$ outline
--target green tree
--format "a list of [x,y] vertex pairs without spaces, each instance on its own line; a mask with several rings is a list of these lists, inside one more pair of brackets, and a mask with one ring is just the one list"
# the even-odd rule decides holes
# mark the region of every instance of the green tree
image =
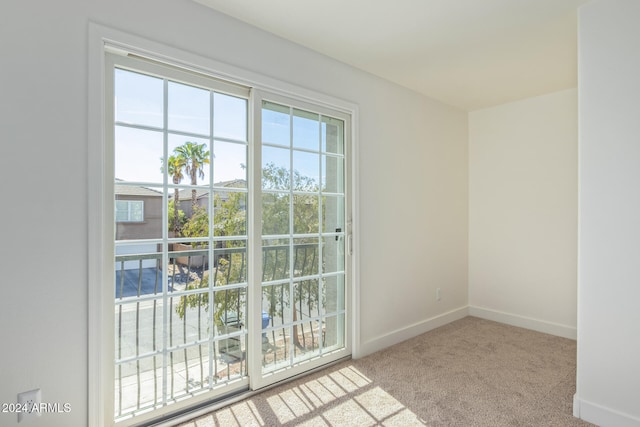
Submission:
[[290,197],[289,193],[281,193],[277,191],[287,191],[291,189],[291,182],[293,182],[293,190],[297,192],[307,192],[311,194],[295,194],[293,201],[293,225],[295,234],[317,233],[319,225],[318,218],[318,183],[310,177],[305,176],[294,170],[292,176],[287,168],[277,166],[273,163],[268,163],[262,170],[262,187],[267,192],[263,193],[262,216],[262,227],[264,235],[289,234]]
[[184,225],[186,221],[186,217],[184,211],[177,209],[176,211],[175,206],[176,206],[175,199],[169,201],[168,208],[168,220],[169,222],[168,227],[169,231],[170,231],[181,230]]
[[[187,220],[182,228],[182,232],[181,233],[183,237],[192,237],[196,238],[201,237],[207,237],[209,234],[209,217],[206,208],[196,205],[192,211],[191,217]],[[197,243],[193,242],[191,244],[193,248],[202,247],[206,247],[206,242],[201,242]]]
[[[190,185],[197,185],[197,177],[204,178],[204,166],[210,163],[209,157],[210,153],[207,149],[206,144],[198,144],[187,140],[185,143],[175,148],[167,160],[167,173],[171,178],[173,184],[178,185],[180,184],[185,175],[190,176]],[[174,188],[174,207],[178,208],[173,210],[173,220],[169,229],[173,229],[175,238],[180,236],[181,228],[180,230],[181,222],[179,216],[179,188]],[[195,189],[192,189],[192,208],[197,207],[197,194]],[[164,172],[164,166],[160,169]]]
[[[220,236],[246,235],[246,211],[244,203],[244,193],[230,192],[227,198],[223,200],[218,193],[214,196],[215,208],[214,219],[215,235]],[[246,262],[241,262],[244,256],[240,253],[217,257],[215,269],[203,273],[202,278],[194,280],[187,285],[187,290],[200,289],[209,288],[211,273],[214,279],[213,287],[240,282],[242,278],[246,278]],[[214,292],[214,320],[218,326],[222,325],[226,313],[235,312],[244,317],[241,308],[244,304],[244,293],[240,288]],[[191,217],[185,224],[182,230],[183,237],[201,237],[209,235],[209,216],[205,208],[196,206]],[[182,319],[187,308],[204,307],[207,312],[209,308],[209,293],[203,294],[194,294],[181,297],[180,304],[176,307],[176,311]],[[225,246],[220,249],[244,246],[244,241],[226,241],[219,243]],[[193,244],[195,248],[199,244]]]
[[246,223],[247,219],[246,212],[246,197],[245,193],[235,192],[229,192],[224,200],[218,192],[214,197],[214,230],[215,236],[241,236],[246,234]]
[[[294,170],[292,174],[285,168],[269,163],[263,168],[263,199],[262,208],[263,234],[267,235],[290,234],[290,193],[278,193],[290,190],[293,182],[293,190],[297,192],[306,192],[310,194],[295,194],[293,202],[293,226],[295,234],[318,233],[319,227],[318,202],[318,183]],[[224,199],[218,194],[214,195],[214,236],[246,235],[246,216],[245,193],[230,191]],[[317,262],[317,239],[297,239],[294,248],[294,268],[299,276],[316,274],[318,269]],[[241,257],[218,258],[214,272],[216,286],[239,282],[242,277],[246,278],[246,266]],[[245,298],[244,291],[237,289],[214,292],[214,318],[219,326],[223,320],[225,313],[235,312],[244,317],[240,301]],[[262,265],[265,280],[276,280],[288,276],[288,252],[266,249]],[[293,312],[293,321],[297,321],[297,311],[302,312],[303,302],[310,310],[318,305],[318,280],[309,280],[296,284],[292,304],[298,306]],[[204,208],[196,207],[192,216],[183,227],[183,236],[201,237],[209,234],[209,216]],[[291,300],[289,286],[277,286],[270,287],[268,314],[272,317],[283,315],[283,306],[288,306]],[[209,309],[208,293],[183,296],[177,308],[178,314],[182,317],[187,307],[192,308],[199,306]],[[205,272],[202,278],[189,284],[187,289],[202,289],[210,286],[210,274]],[[294,344],[301,348],[296,324],[293,339]],[[225,241],[225,248],[244,244],[244,242]]]
[[[178,155],[170,155],[167,161],[167,174],[171,177],[173,184],[178,185],[184,177],[183,173],[183,169],[185,166],[185,159]],[[179,216],[179,209],[175,209],[175,207],[179,207],[179,188],[174,188],[173,213],[173,220],[169,229],[174,231],[174,235],[175,237],[179,236],[181,223]],[[164,172],[164,164],[161,168],[162,172]]]
[[[174,154],[182,160],[185,174],[189,176],[191,180],[191,185],[197,185],[197,177],[204,178],[204,166],[210,163],[209,156],[210,154],[205,143],[199,144],[190,141],[186,141],[185,143],[179,146],[174,149]],[[197,204],[196,190],[192,188],[192,207],[195,208]]]

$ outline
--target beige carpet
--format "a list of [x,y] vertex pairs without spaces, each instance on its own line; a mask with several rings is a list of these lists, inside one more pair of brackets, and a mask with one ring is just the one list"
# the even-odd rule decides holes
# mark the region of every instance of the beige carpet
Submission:
[[181,427],[238,426],[424,426],[588,426],[592,425],[572,417],[572,397],[575,391],[576,341],[561,338],[472,317],[467,317],[361,359],[348,361],[265,392],[184,424]]

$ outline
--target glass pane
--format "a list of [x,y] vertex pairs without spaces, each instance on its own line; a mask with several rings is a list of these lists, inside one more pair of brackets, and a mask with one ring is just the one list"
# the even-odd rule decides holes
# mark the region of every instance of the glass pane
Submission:
[[[209,220],[208,216],[210,192],[207,188],[197,187],[186,189],[178,189],[169,187],[169,214],[168,218],[169,226],[170,237],[208,237]],[[176,198],[176,189],[178,202],[177,223],[175,219],[176,212],[173,209]],[[174,230],[171,224],[178,224],[178,231]]]
[[239,144],[216,141],[214,144],[214,185],[219,186],[241,188],[246,188],[247,170],[247,146],[243,144]]
[[319,315],[319,304],[318,306],[319,291],[318,280],[306,280],[300,282],[294,283],[294,304],[295,308],[293,322],[304,320],[305,321],[311,321],[312,318],[317,318]]
[[129,221],[140,222],[144,220],[143,211],[144,201],[128,201],[129,215]]
[[324,155],[322,159],[322,186],[324,192],[344,194],[344,159],[341,157],[337,157]]
[[[116,200],[115,207],[115,218],[116,222],[129,221],[129,202],[125,200]],[[118,195],[116,192],[116,199],[117,199]]]
[[154,406],[162,402],[162,390],[163,386],[162,375],[162,356],[153,356],[126,363],[115,365],[115,417],[131,413],[137,410]]
[[170,81],[168,84],[168,129],[173,130],[205,135],[210,135],[210,91]]
[[[181,194],[185,197],[180,205],[184,213],[184,221],[175,237],[198,239],[199,238],[205,238],[210,236],[209,223],[209,215],[207,211],[207,206],[209,194],[201,194],[196,189],[196,198],[203,206],[197,204],[194,208],[191,203],[191,198],[184,200],[195,190],[184,190]],[[189,243],[194,248],[198,247],[203,248],[204,242],[194,240]],[[178,215],[179,215],[178,222],[182,216],[179,208]],[[168,222],[173,222],[173,219]]]
[[273,240],[263,241],[262,256],[262,282],[266,282],[285,279],[290,277],[290,248],[288,239],[275,239]]
[[322,150],[324,152],[338,154],[344,154],[344,121],[328,117],[323,117],[322,120],[321,132]]
[[202,378],[201,372],[206,368],[208,374],[208,362],[204,357],[200,359],[200,346],[192,346],[190,347],[173,351],[168,353],[168,368],[167,376],[168,398],[174,399],[194,392],[202,388],[202,384],[198,381]]
[[281,145],[289,147],[290,145],[290,108],[265,101],[263,101],[262,118],[262,137],[263,143]]
[[141,201],[125,200],[115,200],[115,214],[116,222],[138,222],[143,220]]
[[245,363],[246,357],[246,288],[237,289],[223,290],[215,292],[215,309],[213,313],[215,328],[215,335],[217,339],[215,343],[217,354],[216,371],[219,378],[228,379],[246,374],[246,367]]
[[115,305],[115,355],[116,359],[122,359],[156,351],[161,349],[163,344],[162,330],[163,326],[162,318],[163,308],[163,303],[161,299],[154,299],[149,301],[145,301],[119,305]]
[[266,313],[270,319],[271,323],[271,326],[277,327],[291,322],[292,317],[290,303],[290,295],[289,283],[277,284],[263,286],[262,291],[262,311]]
[[244,141],[247,141],[247,100],[219,93],[214,93],[214,136],[220,138],[226,138]]
[[308,238],[306,239],[294,239],[294,264],[293,277],[300,277],[314,275],[318,273],[318,268],[319,256],[317,239]]
[[224,241],[216,243],[216,247],[214,251],[214,260],[215,260],[213,272],[214,278],[214,286],[221,286],[229,284],[242,283],[247,282],[247,260],[246,241]]
[[163,290],[162,277],[162,271],[160,268],[162,256],[161,251],[161,245],[141,243],[139,244],[128,244],[124,245],[116,244],[115,249],[115,299],[156,294],[161,294]]
[[171,252],[169,252],[169,263],[167,270],[170,292],[203,288],[208,288],[208,274],[207,270],[209,262],[209,252],[207,248],[202,249],[194,248],[192,244],[180,243],[174,243],[170,245]]
[[194,185],[210,185],[210,167],[211,155],[207,139],[188,137],[170,133],[168,136],[169,172],[168,182],[173,184]]
[[246,298],[246,287],[217,290],[213,293],[215,302],[212,308],[214,322],[216,326],[216,336],[219,336],[245,330],[246,326],[247,311]]
[[218,237],[225,236],[244,236],[247,232],[246,224],[247,220],[247,193],[216,191],[214,194],[214,236]]
[[289,234],[289,208],[290,198],[289,194],[263,193],[262,198],[262,235],[276,235]]
[[320,330],[318,321],[310,321],[292,326],[293,336],[294,363],[298,362],[319,356],[320,352],[320,345],[322,338],[322,331]]
[[286,190],[290,189],[290,150],[270,147],[263,147],[262,154],[262,188],[272,190]]
[[162,79],[124,70],[115,69],[115,121],[124,123],[156,127],[160,128],[163,127],[163,106],[164,102],[163,93],[164,92]]
[[331,351],[331,350],[343,348],[345,344],[345,328],[344,313],[339,315],[326,318],[324,324],[324,352]]
[[208,388],[209,382],[209,367],[212,362],[209,356],[209,345],[207,344],[190,347],[186,349],[186,358],[188,362],[188,392],[194,392]]
[[171,303],[170,314],[170,346],[175,346],[185,344],[191,344],[208,336],[208,317],[209,295],[207,291],[199,293],[170,298]]
[[344,224],[344,196],[324,196],[322,199],[322,232],[337,232],[339,230],[343,232],[345,231]]
[[319,174],[319,154],[295,151],[294,150],[293,155],[294,183],[293,187],[295,191],[317,192],[319,189]]
[[180,236],[180,231],[186,220],[185,213],[183,209],[183,204],[181,201],[180,190],[176,188],[168,188],[168,195],[168,222],[167,227],[168,233],[168,237],[172,238]]
[[332,236],[323,238],[322,257],[322,273],[328,273],[339,272],[344,271],[344,236]]
[[215,356],[212,361],[214,366],[214,383],[224,383],[247,375],[246,361],[247,349],[247,342],[246,335],[234,336],[236,337],[223,338],[215,342],[214,348]]
[[320,136],[319,115],[301,110],[295,109],[293,111],[293,146],[297,148],[303,148],[318,151],[320,147]]
[[266,332],[267,339],[269,343],[263,343],[262,365],[263,364],[262,372],[266,373],[288,366],[290,361],[291,341],[291,328],[290,326]]
[[293,201],[294,229],[294,234],[304,234],[319,233],[319,226],[318,222],[319,210],[319,196],[315,195],[293,194]]
[[323,315],[331,314],[345,309],[345,300],[344,275],[342,274],[332,276],[323,277],[324,282],[323,282],[321,302],[322,310]]
[[115,126],[115,176],[116,180],[147,182],[162,184],[163,180],[162,172],[163,170],[163,134],[159,132]]
[[149,187],[130,185],[125,185],[123,182],[119,181],[114,184],[115,202],[116,240],[158,239],[162,237],[162,220],[163,196],[161,187]]

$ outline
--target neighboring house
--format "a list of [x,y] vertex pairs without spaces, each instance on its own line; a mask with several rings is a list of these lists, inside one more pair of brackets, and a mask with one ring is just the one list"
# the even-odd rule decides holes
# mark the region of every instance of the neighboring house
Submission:
[[[115,198],[116,240],[162,239],[162,193],[146,187],[123,185],[115,183]],[[183,211],[188,219],[192,215],[191,198],[192,194],[190,188],[179,191],[179,209]],[[227,188],[231,189],[246,188],[246,181],[238,179],[214,184],[215,188]],[[197,189],[196,196],[198,206],[208,208],[210,191],[206,189]],[[219,191],[221,201],[228,200],[229,192]],[[173,200],[173,194],[169,194],[169,200]],[[117,178],[115,182],[124,182]]]
[[[179,209],[182,210],[187,218],[191,217],[192,213],[192,207],[191,203],[192,197],[192,189],[184,189],[179,192]],[[233,189],[246,188],[246,180],[240,179],[225,181],[214,183],[214,188],[226,188]],[[197,205],[206,209],[208,209],[210,190],[206,189],[196,189],[196,195]],[[226,201],[229,197],[229,193],[225,191],[219,191],[218,193],[222,202]]]
[[[115,184],[115,191],[116,240],[149,239],[158,238],[162,238],[162,193],[145,187],[123,185]],[[120,179],[115,181],[123,182]]]
[[[116,240],[120,241],[162,238],[162,193],[146,187],[125,185],[115,183],[115,200]],[[155,253],[158,249],[156,244],[125,244],[116,246],[116,255],[138,254],[145,253]],[[191,189],[184,189],[179,192],[179,206],[185,213],[186,219],[192,215],[191,196]],[[246,188],[246,180],[232,180],[213,184],[217,188]],[[196,193],[198,205],[208,209],[210,191],[206,189],[198,189]],[[117,269],[123,268],[128,270],[140,268],[139,261],[125,261],[124,264],[118,263]],[[156,266],[156,262],[152,260],[147,260],[142,262],[144,268],[151,268]],[[229,192],[218,192],[222,201],[227,200],[229,196]],[[115,182],[124,182],[117,178]],[[169,201],[173,199],[170,193]]]
[[[162,237],[162,193],[145,187],[137,186],[122,185],[115,183],[115,226],[116,240],[158,239]],[[148,253],[156,253],[158,248],[156,244],[138,244],[136,245],[116,245],[116,255]],[[116,269],[122,268],[126,270],[140,268],[139,261],[126,261],[123,265],[117,262]],[[155,267],[157,263],[153,260],[147,260],[143,262],[143,267]],[[123,181],[116,179],[116,183]]]

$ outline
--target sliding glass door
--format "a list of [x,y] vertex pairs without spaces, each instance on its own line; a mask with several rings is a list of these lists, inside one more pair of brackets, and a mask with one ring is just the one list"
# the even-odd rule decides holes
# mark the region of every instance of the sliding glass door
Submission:
[[248,387],[247,350],[247,251],[248,245],[247,222],[248,192],[247,181],[248,149],[248,89],[226,84],[181,71],[127,58],[116,58],[111,70],[113,97],[113,193],[115,209],[114,222],[114,342],[115,346],[114,415],[116,419],[125,419],[215,390]]
[[264,319],[262,338],[262,377],[267,383],[278,380],[290,370],[312,360],[320,360],[345,347],[345,237],[346,233],[345,186],[345,120],[329,116],[305,106],[295,108],[287,99],[274,97],[262,101],[261,110],[261,224],[262,265],[260,305]]
[[109,281],[113,284],[112,329],[107,335],[113,344],[113,420],[124,425],[153,417],[166,407],[179,409],[241,391],[259,388],[350,354],[348,320],[349,258],[348,148],[349,118],[340,112],[223,81],[199,73],[128,56],[109,54],[107,64],[107,175],[111,191],[113,262]]

